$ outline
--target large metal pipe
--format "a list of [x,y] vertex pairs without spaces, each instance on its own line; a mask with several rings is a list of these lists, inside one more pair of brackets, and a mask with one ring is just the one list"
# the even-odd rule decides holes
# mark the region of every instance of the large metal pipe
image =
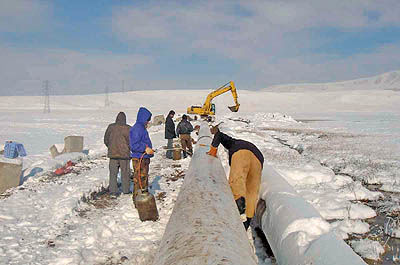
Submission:
[[212,139],[208,125],[205,121],[201,126],[199,134],[199,139],[183,184],[179,193],[172,213],[167,225],[157,254],[153,263],[155,265],[204,265],[215,264],[256,265],[256,259],[241,220],[223,168],[220,160],[206,154]]
[[341,265],[345,264],[360,265],[367,265],[345,242],[330,230],[330,226],[321,216],[315,208],[301,197],[284,178],[271,167],[267,165],[264,165],[260,195],[265,202],[265,211],[263,214],[259,212],[255,213],[258,215],[262,214],[261,221],[262,229],[267,238],[272,250],[279,265],[307,264],[322,265]]

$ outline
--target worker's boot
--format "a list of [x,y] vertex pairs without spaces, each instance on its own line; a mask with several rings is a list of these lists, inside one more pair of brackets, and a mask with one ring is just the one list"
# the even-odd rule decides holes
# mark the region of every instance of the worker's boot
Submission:
[[187,152],[185,151],[183,151],[183,158],[186,158],[187,156]]
[[245,198],[243,197],[241,197],[235,201],[236,203],[240,214],[244,214],[245,212]]
[[244,222],[243,223],[244,226],[246,231],[247,231],[250,225],[252,218],[248,218],[247,216],[247,220]]

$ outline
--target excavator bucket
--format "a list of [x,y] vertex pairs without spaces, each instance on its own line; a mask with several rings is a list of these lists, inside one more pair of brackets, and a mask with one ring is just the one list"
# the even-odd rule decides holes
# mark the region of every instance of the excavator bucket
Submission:
[[239,110],[239,106],[237,105],[235,106],[228,106],[229,110],[233,112],[237,112]]

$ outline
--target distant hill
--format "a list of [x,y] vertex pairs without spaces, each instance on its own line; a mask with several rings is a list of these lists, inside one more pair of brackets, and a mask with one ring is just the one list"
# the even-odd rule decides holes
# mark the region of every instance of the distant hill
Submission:
[[262,91],[285,92],[294,92],[317,91],[321,91],[362,90],[391,90],[400,91],[400,70],[382,74],[377,76],[346,81],[327,83],[302,83],[298,84],[276,85],[272,86],[262,89]]

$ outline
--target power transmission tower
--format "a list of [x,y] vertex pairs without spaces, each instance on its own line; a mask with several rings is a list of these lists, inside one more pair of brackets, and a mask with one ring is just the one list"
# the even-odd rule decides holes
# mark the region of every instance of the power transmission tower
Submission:
[[44,82],[43,88],[44,90],[44,108],[43,112],[46,113],[50,113],[50,98],[49,85],[49,81],[47,80],[45,81]]
[[105,107],[109,107],[110,106],[109,97],[109,91],[108,86],[106,86],[105,93]]

